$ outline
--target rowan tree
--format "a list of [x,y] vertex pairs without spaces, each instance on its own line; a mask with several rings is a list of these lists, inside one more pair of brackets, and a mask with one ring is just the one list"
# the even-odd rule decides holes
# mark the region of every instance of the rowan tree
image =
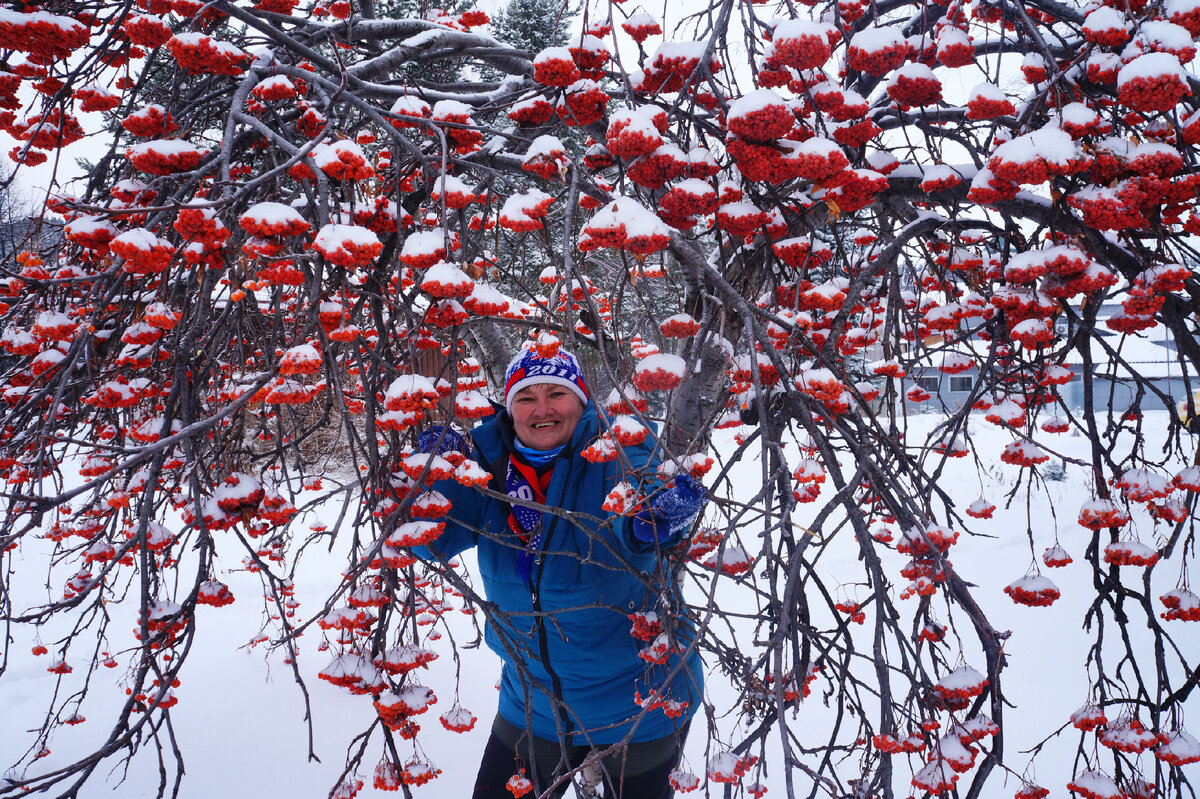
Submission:
[[[1089,540],[1069,553],[1043,519],[1028,520],[1032,569],[1007,589],[1014,603],[1044,607],[1061,596],[1048,571],[1075,558],[1090,564],[1093,596],[1085,623],[1096,644],[1078,670],[1091,700],[1070,719],[1046,719],[1048,737],[1080,730],[1070,791],[1091,798],[1195,795],[1183,766],[1200,758],[1181,716],[1200,675],[1180,636],[1200,610],[1187,578],[1195,543],[1199,283],[1195,267],[1200,88],[1190,71],[1200,19],[1196,0],[1078,5],[1045,0],[715,3],[665,22],[617,3],[584,7],[565,44],[532,53],[489,34],[480,10],[415,8],[409,3],[54,0],[0,10],[0,124],[19,144],[8,154],[20,171],[87,139],[98,151],[91,174],[46,201],[41,225],[0,279],[1,413],[0,612],[8,628],[67,622],[68,633],[38,646],[63,688],[0,796],[79,789],[101,765],[157,745],[186,672],[199,606],[232,603],[222,569],[257,571],[271,600],[262,634],[305,683],[296,637],[324,635],[329,661],[318,675],[378,709],[378,720],[351,743],[335,797],[353,797],[364,778],[406,792],[438,775],[409,742],[432,699],[419,678],[436,653],[428,635],[455,594],[478,598],[462,571],[413,556],[447,511],[425,484],[448,477],[479,483],[481,466],[416,454],[416,434],[438,419],[469,429],[519,343],[585,353],[599,402],[618,418],[588,454],[609,459],[657,426],[663,475],[687,469],[717,498],[685,547],[664,554],[664,574],[685,584],[684,603],[634,614],[651,663],[679,645],[699,646],[711,671],[736,686],[737,739],[713,720],[732,708],[707,705],[691,733],[710,736],[709,760],[672,776],[681,791],[706,781],[760,795],[764,769],[783,774],[788,796],[996,795],[1005,774],[1026,778],[1031,756],[1003,745],[1006,708],[1004,638],[951,556],[1002,497],[967,504],[938,486],[944,471],[972,461],[971,417],[1012,432],[1002,460],[1027,469],[1010,496],[1045,490],[1035,467],[1060,454],[1054,437],[1077,430],[1090,440],[1095,495],[1075,515]],[[100,749],[52,772],[37,765],[55,727],[80,721],[101,666],[125,669],[128,698]],[[342,583],[323,606],[297,614],[290,576],[307,547],[338,544],[350,552]],[[931,441],[906,437],[905,414],[931,398],[915,376],[977,374],[968,402],[950,408]],[[61,595],[35,607],[14,606],[7,587],[18,553],[50,542],[45,574]],[[1156,324],[1166,330],[1185,390],[1174,397],[1123,352]],[[789,725],[795,709],[817,689],[838,713],[815,748]],[[857,542],[861,572],[833,577],[812,567],[826,546],[848,537]],[[329,529],[295,529],[300,492],[344,509]],[[1167,451],[1142,444],[1143,409],[1170,407]],[[615,512],[633,512],[654,475],[609,496]],[[138,607],[137,633],[109,628],[112,602]],[[446,696],[441,727],[467,729],[475,716]],[[758,457],[762,484],[731,486],[730,469]],[[711,450],[713,429],[742,425],[736,451]],[[725,592],[752,597],[754,619],[735,618]],[[540,276],[497,254],[519,251],[541,259]],[[327,469],[330,440],[357,480]],[[591,138],[582,157],[562,144],[573,129]],[[638,697],[645,713],[680,712],[655,697]],[[1128,407],[1109,399],[1117,382],[1132,389]],[[673,632],[684,618],[698,631],[685,645]],[[838,596],[838,582],[865,587],[854,601]],[[1063,398],[1068,385],[1082,387],[1079,408]],[[1153,574],[1177,586],[1154,597]],[[1030,781],[1017,797],[1047,795]]]

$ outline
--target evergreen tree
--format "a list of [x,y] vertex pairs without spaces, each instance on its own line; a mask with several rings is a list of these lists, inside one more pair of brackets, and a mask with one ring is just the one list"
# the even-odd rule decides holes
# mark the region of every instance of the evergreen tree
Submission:
[[[569,24],[578,12],[578,6],[570,0],[510,0],[506,8],[498,13],[492,23],[492,32],[496,39],[517,48],[524,49],[533,57],[544,48],[567,45],[569,31]],[[486,80],[497,80],[502,76],[492,68],[485,66],[481,69],[481,76]]]

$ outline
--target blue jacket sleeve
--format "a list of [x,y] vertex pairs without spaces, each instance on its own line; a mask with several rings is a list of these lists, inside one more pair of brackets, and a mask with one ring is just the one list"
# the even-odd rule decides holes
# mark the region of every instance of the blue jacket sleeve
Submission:
[[433,487],[451,502],[450,510],[445,519],[445,529],[439,537],[427,545],[413,547],[414,554],[424,558],[436,560],[440,558],[448,560],[463,551],[476,545],[479,527],[481,522],[486,498],[471,487],[465,486],[453,480],[444,480],[436,482]]

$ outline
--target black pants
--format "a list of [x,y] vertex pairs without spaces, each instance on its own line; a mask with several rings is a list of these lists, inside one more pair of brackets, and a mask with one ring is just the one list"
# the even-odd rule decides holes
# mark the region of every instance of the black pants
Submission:
[[[566,763],[562,762],[562,748],[559,743],[530,737],[498,716],[483,754],[472,799],[513,799],[506,786],[509,779],[522,768],[537,790],[528,797],[539,796],[559,777],[579,767],[586,760],[591,749],[586,746],[566,746]],[[685,726],[678,736],[642,743],[631,743],[627,749],[606,756],[599,763],[604,785],[603,796],[607,799],[671,799],[675,793],[668,781],[669,774],[678,764],[687,730]],[[564,780],[551,796],[562,797],[570,784],[570,780]]]

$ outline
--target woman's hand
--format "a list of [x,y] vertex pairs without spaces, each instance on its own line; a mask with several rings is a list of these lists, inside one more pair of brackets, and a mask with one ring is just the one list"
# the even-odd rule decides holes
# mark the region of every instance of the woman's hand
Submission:
[[634,515],[633,524],[634,536],[645,543],[676,535],[692,523],[707,501],[704,486],[687,474],[681,473],[676,475],[670,488],[658,495],[652,503]]
[[417,451],[423,453],[434,453],[436,448],[436,454],[444,454],[448,452],[461,452],[465,454],[469,452],[467,441],[463,436],[452,429],[441,425],[434,425],[418,434]]

